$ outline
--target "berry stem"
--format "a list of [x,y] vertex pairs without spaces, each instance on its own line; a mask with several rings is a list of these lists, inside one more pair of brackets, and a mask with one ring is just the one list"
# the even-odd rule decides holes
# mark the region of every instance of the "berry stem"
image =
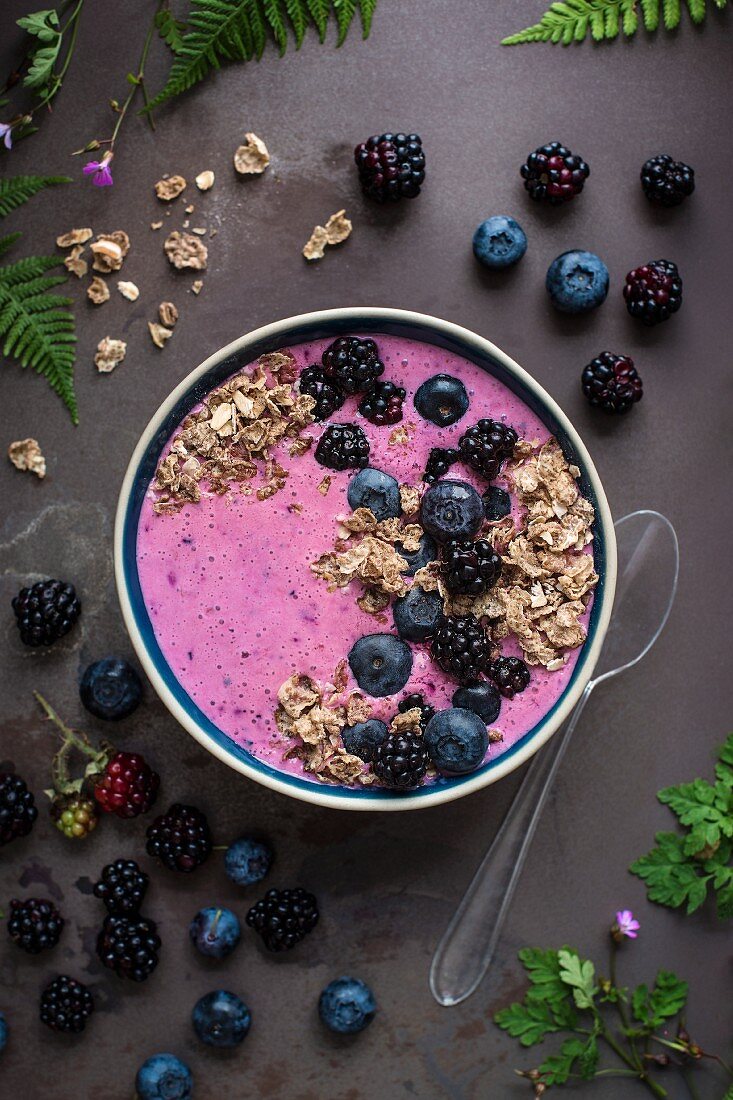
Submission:
[[76,748],[85,755],[96,759],[101,755],[94,749],[86,735],[81,731],[75,731],[64,723],[54,709],[40,693],[34,691],[34,696],[43,709],[46,715],[58,728],[63,735],[65,744]]

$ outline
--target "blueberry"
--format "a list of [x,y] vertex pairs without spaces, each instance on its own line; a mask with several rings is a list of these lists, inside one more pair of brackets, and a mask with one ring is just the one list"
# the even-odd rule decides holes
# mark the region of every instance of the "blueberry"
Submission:
[[407,641],[418,642],[425,641],[432,636],[443,615],[443,602],[438,592],[426,592],[418,585],[413,585],[405,596],[395,599],[393,606],[394,623],[400,637]]
[[388,730],[385,723],[377,719],[371,718],[364,722],[360,722],[344,728],[342,732],[342,740],[346,751],[358,757],[366,762],[371,762],[376,747],[384,741],[388,734]]
[[139,1100],[190,1100],[193,1095],[193,1077],[187,1065],[170,1053],[160,1053],[150,1057],[140,1067],[136,1076],[135,1086]]
[[355,1034],[365,1029],[372,1021],[376,1012],[376,1005],[374,997],[368,986],[362,980],[349,977],[341,977],[331,982],[325,987],[320,995],[318,1009],[321,1020],[330,1030],[340,1034]]
[[241,934],[240,922],[230,909],[215,907],[200,909],[189,926],[190,937],[197,950],[205,955],[219,959],[225,958],[233,951],[239,942]]
[[79,690],[81,700],[86,709],[98,718],[110,720],[117,720],[127,717],[135,711],[142,699],[142,682],[135,668],[123,658],[107,657],[93,663],[87,667],[82,677]]
[[429,487],[424,494],[421,503],[421,522],[424,529],[440,542],[455,538],[469,538],[476,534],[484,519],[484,509],[482,500],[478,493],[471,485],[460,481],[442,480]]
[[559,311],[573,314],[587,311],[601,304],[607,296],[609,284],[609,275],[607,267],[599,257],[592,253],[584,251],[567,251],[556,258],[548,269],[546,279],[546,288],[550,295],[552,303]]
[[249,1032],[251,1024],[251,1013],[246,1004],[236,994],[223,990],[216,990],[200,998],[194,1006],[192,1013],[192,1023],[198,1038],[207,1045],[222,1048],[231,1048],[242,1042]]
[[497,521],[503,518],[511,512],[511,497],[507,491],[497,486],[490,486],[482,495],[485,516],[488,521]]
[[9,1029],[5,1015],[0,1011],[0,1053],[2,1052],[7,1044]]
[[474,681],[457,689],[452,698],[453,707],[466,709],[479,716],[486,725],[495,722],[499,715],[501,704],[501,695],[494,685],[486,681]]
[[415,408],[422,417],[441,427],[449,426],[459,420],[469,409],[469,398],[463,382],[453,376],[440,373],[422,383],[416,392],[414,399]]
[[424,532],[419,539],[419,547],[417,551],[406,551],[401,543],[396,543],[395,548],[399,554],[409,565],[405,575],[412,576],[420,569],[426,566],[438,557],[437,545],[432,537]]
[[238,839],[231,844],[225,852],[224,861],[225,872],[230,879],[239,886],[247,886],[255,884],[263,880],[269,871],[274,859],[274,855],[271,848],[264,842],[246,836]]
[[348,655],[348,661],[359,687],[369,695],[375,697],[381,697],[394,694],[406,685],[412,670],[412,652],[405,642],[390,634],[371,634],[357,640]]
[[401,507],[398,481],[394,477],[372,467],[366,467],[354,475],[349,482],[347,493],[348,502],[353,511],[360,507],[369,508],[378,521],[399,516]]
[[489,218],[481,223],[476,230],[473,239],[473,251],[476,258],[485,266],[494,269],[502,269],[516,264],[525,254],[527,247],[527,238],[520,225],[511,217],[497,215]]
[[446,775],[460,775],[474,771],[483,761],[488,745],[488,736],[486,726],[479,716],[470,710],[462,708],[454,708],[438,712],[427,725],[424,735],[426,744],[432,761],[440,772]]

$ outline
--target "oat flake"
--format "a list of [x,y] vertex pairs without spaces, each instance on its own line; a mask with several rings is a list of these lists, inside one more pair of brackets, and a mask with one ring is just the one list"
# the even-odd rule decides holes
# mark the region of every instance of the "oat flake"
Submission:
[[184,269],[203,270],[207,267],[208,252],[205,244],[196,237],[179,231],[174,231],[166,239],[164,243],[164,249],[170,263],[178,270]]
[[126,352],[127,346],[124,341],[106,337],[99,342],[95,356],[94,362],[99,372],[104,373],[109,373],[124,360]]
[[110,299],[110,291],[108,286],[104,280],[98,276],[94,276],[87,289],[87,296],[92,303],[96,305],[102,304]]
[[242,175],[255,175],[262,174],[270,163],[270,156],[265,144],[255,133],[247,132],[245,136],[245,144],[239,146],[234,155],[234,165],[237,172]]
[[13,442],[9,445],[7,453],[10,461],[18,470],[31,472],[41,479],[45,478],[46,470],[46,463],[37,440],[31,437]]
[[187,185],[185,178],[179,175],[175,175],[167,178],[164,178],[157,182],[154,187],[156,195],[160,200],[168,202],[173,200],[179,196],[185,189]]

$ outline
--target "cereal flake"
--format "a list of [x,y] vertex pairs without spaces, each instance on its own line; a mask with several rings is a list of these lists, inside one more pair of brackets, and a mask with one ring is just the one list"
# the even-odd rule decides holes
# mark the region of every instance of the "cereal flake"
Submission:
[[179,231],[173,231],[166,239],[164,243],[164,249],[170,263],[178,270],[184,269],[203,270],[207,267],[208,252],[206,245],[196,237]]
[[234,155],[234,168],[241,175],[258,175],[264,173],[270,162],[270,156],[265,144],[256,134],[249,132],[245,134],[245,143],[239,146]]
[[31,472],[41,479],[45,478],[46,470],[46,463],[37,440],[31,437],[13,442],[9,445],[7,453],[9,460],[18,470]]
[[125,358],[127,346],[124,341],[108,337],[104,337],[98,344],[94,361],[97,368],[100,373],[108,373],[114,370]]
[[157,198],[163,201],[170,202],[179,196],[185,189],[187,185],[185,178],[179,175],[175,175],[162,179],[155,184],[154,188]]

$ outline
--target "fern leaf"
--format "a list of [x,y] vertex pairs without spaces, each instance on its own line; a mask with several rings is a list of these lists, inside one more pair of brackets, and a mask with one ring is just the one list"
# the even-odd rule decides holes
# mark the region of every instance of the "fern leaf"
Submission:
[[161,9],[156,13],[155,20],[155,25],[160,37],[169,47],[173,53],[179,53],[186,27],[184,23],[176,19],[170,10],[166,9]]
[[47,187],[58,184],[72,182],[70,178],[65,176],[55,177],[51,176],[46,177],[32,176],[17,176],[4,179],[0,178],[0,218],[6,217],[13,210],[25,203],[36,194]]
[[192,0],[192,9],[188,17],[187,29],[181,38],[165,87],[144,109],[146,113],[188,90],[225,62],[248,60],[262,55],[269,30],[281,54],[285,52],[288,42],[288,24],[292,27],[296,47],[301,44],[309,22],[314,24],[322,41],[326,33],[329,15],[334,14],[338,29],[338,46],[342,43],[358,8],[361,13],[365,36],[370,26],[377,0],[332,0],[332,7],[328,0]]
[[706,11],[706,0],[687,0],[690,16],[695,25],[704,22]]
[[377,0],[361,0],[360,9],[360,15],[364,40],[368,37],[371,31],[371,27],[374,13],[376,9]]
[[663,15],[665,28],[669,30],[676,29],[679,24],[681,15],[681,9],[680,0],[663,0]]
[[[61,257],[55,256],[32,256],[0,268],[0,338],[3,342],[3,356],[16,358],[23,367],[30,367],[47,378],[50,385],[61,397],[68,409],[74,423],[79,423],[73,380],[76,339],[73,314],[68,310],[72,300],[48,292],[65,281],[65,276],[45,274],[61,264]],[[0,242],[0,251],[6,246],[6,242]]]
[[22,235],[20,231],[0,238],[0,255],[7,251]]
[[23,80],[24,85],[31,88],[40,88],[48,84],[51,80],[62,42],[62,35],[57,12],[53,9],[36,12],[17,20],[17,24],[30,35],[36,37],[41,44],[31,53],[31,64]]
[[624,35],[629,36],[634,34],[638,25],[638,19],[635,0],[626,1],[622,0],[621,8],[622,28]]
[[641,0],[641,4],[644,26],[647,31],[652,32],[658,28],[659,22],[659,14],[660,0]]

